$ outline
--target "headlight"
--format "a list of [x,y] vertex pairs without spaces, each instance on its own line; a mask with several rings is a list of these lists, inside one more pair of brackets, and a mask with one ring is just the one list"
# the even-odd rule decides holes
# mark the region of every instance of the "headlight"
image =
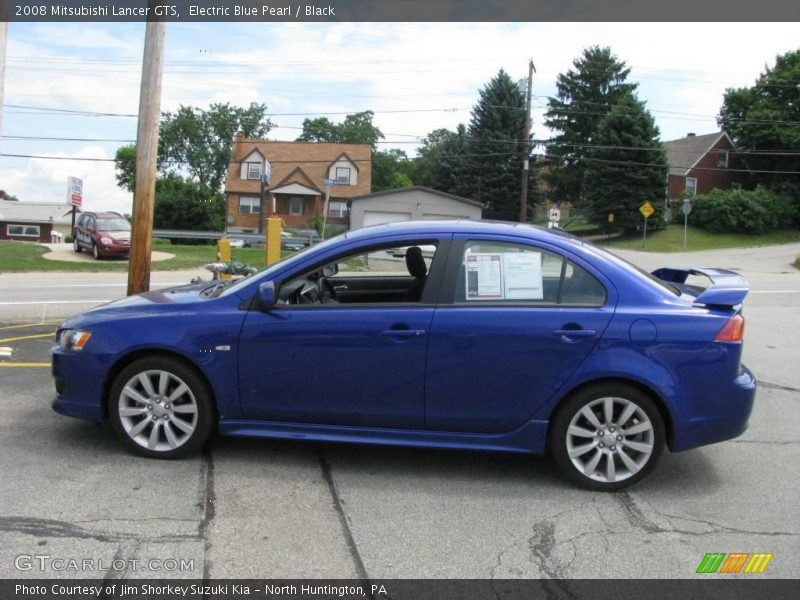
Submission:
[[91,333],[87,331],[75,330],[63,330],[60,335],[59,342],[60,348],[64,351],[80,351],[85,345],[91,337]]
[[110,245],[114,242],[113,241],[110,237],[104,236],[102,238],[101,236],[100,242],[104,245]]

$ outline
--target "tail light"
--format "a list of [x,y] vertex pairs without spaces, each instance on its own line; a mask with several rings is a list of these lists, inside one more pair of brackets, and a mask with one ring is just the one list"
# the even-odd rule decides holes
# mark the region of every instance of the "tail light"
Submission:
[[737,313],[729,319],[717,335],[715,339],[716,342],[741,342],[743,338],[744,326],[745,322],[744,318],[741,314]]

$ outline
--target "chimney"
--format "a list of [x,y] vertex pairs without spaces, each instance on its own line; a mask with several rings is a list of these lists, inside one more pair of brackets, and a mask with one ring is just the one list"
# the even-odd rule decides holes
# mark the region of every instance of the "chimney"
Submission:
[[687,132],[687,138],[695,137],[697,135],[693,132],[689,132],[688,134]]

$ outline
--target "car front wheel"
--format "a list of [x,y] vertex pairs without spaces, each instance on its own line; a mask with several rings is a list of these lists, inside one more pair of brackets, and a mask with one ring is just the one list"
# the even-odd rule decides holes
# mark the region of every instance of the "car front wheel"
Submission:
[[665,436],[663,420],[658,409],[650,397],[635,387],[619,384],[602,384],[587,388],[568,399],[558,412],[551,430],[551,446],[556,462],[567,477],[580,486],[599,491],[615,491],[633,484],[645,477],[654,467],[663,449]]
[[81,247],[76,237],[73,240],[73,249],[75,253],[81,253]]
[[118,436],[135,451],[145,456],[159,458],[176,458],[196,452],[210,436],[214,419],[214,411],[210,392],[204,380],[192,369],[180,361],[169,357],[139,359],[123,370],[114,381],[109,399],[109,412],[112,424]]
[[93,243],[92,248],[92,254],[94,259],[99,260],[103,257],[100,253],[96,243]]

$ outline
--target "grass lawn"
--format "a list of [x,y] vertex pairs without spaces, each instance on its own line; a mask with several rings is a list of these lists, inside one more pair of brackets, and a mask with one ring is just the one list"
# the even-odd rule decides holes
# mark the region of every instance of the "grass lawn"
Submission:
[[[50,250],[45,246],[36,244],[17,242],[0,242],[0,272],[68,271],[93,272],[120,271],[124,272],[128,270],[128,262],[117,259],[108,259],[86,262],[73,262],[51,261],[41,257]],[[216,246],[159,245],[154,245],[153,250],[175,254],[174,258],[163,261],[151,262],[152,271],[165,271],[200,268],[205,264],[216,261]],[[237,260],[261,269],[265,264],[264,250],[260,248],[233,249],[233,255]]]
[[[648,231],[645,251],[654,252],[670,252],[693,251],[739,247],[748,247],[781,244],[800,241],[800,230],[782,230],[759,235],[733,233],[727,234],[712,234],[703,229],[688,227],[687,248],[683,247],[683,240],[684,230],[682,225],[670,224],[665,229],[654,232]],[[611,240],[610,247],[637,250],[642,250],[642,234],[633,235]],[[601,245],[606,245],[606,241],[601,241]]]

